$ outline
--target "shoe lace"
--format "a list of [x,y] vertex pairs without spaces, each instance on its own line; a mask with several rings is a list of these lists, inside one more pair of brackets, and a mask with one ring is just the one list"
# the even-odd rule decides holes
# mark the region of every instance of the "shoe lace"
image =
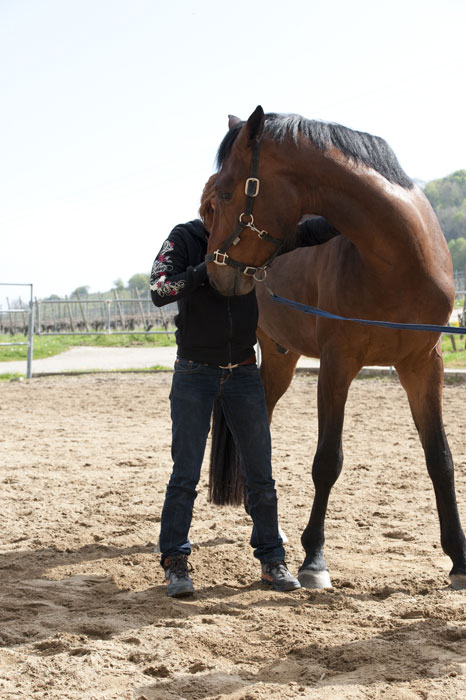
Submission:
[[287,574],[288,570],[285,561],[278,561],[276,562],[270,562],[266,564],[266,571],[269,573],[275,572],[278,576]]
[[178,578],[187,577],[189,572],[191,572],[193,569],[192,565],[190,564],[185,556],[171,558],[169,566],[170,571],[178,577]]

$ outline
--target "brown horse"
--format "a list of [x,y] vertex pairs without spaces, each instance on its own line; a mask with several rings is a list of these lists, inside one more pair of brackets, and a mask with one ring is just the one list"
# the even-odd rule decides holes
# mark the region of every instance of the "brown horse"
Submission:
[[[404,173],[390,148],[382,139],[338,125],[312,121],[296,115],[265,114],[259,106],[245,123],[230,116],[230,129],[219,148],[215,216],[207,257],[210,282],[224,295],[244,294],[267,276],[267,284],[278,294],[345,317],[423,324],[448,324],[454,298],[451,260],[442,231],[425,195]],[[263,284],[256,285],[260,310],[259,333],[263,357],[262,374],[271,418],[274,406],[290,384],[299,356],[320,357],[318,388],[319,434],[312,470],[315,492],[310,518],[301,539],[306,555],[298,576],[302,585],[309,588],[331,586],[323,552],[325,515],[330,492],[342,469],[342,434],[345,405],[350,384],[363,365],[393,365],[406,392],[436,496],[443,549],[453,562],[450,577],[453,588],[466,588],[466,543],[456,504],[453,463],[442,421],[443,364],[439,333],[389,329],[313,317],[273,302]],[[318,247],[296,250],[276,259],[271,270],[266,269],[281,243],[305,215],[321,215],[343,234]],[[287,354],[277,353],[276,342],[288,350]]]

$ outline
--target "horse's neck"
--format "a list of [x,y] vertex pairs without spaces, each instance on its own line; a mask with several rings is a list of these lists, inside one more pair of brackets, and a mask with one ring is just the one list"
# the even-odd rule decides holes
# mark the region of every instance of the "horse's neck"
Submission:
[[362,258],[376,258],[389,263],[394,260],[399,260],[401,252],[405,253],[411,239],[410,224],[405,212],[405,203],[402,198],[396,205],[396,198],[387,199],[378,192],[371,189],[361,188],[360,192],[354,192],[344,189],[330,187],[320,188],[319,197],[321,201],[318,205],[319,212],[335,227],[355,244]]
[[[338,154],[323,153],[314,148],[311,156],[301,163],[307,172],[302,178],[303,186],[302,192],[303,208],[310,212],[322,215],[354,243],[363,259],[370,260],[371,264],[392,265],[403,260],[408,263],[426,252],[425,231],[425,218],[430,216],[427,203],[417,188],[407,189],[391,183],[378,173],[360,164],[351,163]],[[432,220],[435,226],[435,216]]]

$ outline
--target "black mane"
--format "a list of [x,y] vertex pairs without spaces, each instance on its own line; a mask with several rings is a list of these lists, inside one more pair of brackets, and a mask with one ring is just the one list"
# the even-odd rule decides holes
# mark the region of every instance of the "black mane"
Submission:
[[[413,182],[402,169],[393,151],[384,139],[367,133],[353,130],[339,124],[307,119],[299,115],[270,113],[265,115],[264,133],[279,142],[283,142],[286,138],[290,138],[297,144],[298,133],[310,139],[320,150],[324,151],[331,146],[338,148],[346,157],[356,162],[361,162],[380,173],[389,181],[408,189],[413,187]],[[245,122],[239,122],[227,133],[219,147],[217,154],[217,167],[221,167],[231,150],[232,146]]]

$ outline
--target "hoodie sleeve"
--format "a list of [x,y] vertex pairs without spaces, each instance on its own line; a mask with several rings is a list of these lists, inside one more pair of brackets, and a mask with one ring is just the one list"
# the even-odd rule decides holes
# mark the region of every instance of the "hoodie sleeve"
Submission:
[[207,279],[206,262],[194,265],[190,259],[189,250],[182,231],[174,229],[165,241],[153,263],[150,280],[150,290],[153,303],[159,307],[176,301],[187,296],[204,283]]
[[335,228],[324,218],[320,216],[315,216],[306,220],[298,225],[296,237],[296,247],[305,247],[319,245],[326,242],[335,236],[341,233]]

